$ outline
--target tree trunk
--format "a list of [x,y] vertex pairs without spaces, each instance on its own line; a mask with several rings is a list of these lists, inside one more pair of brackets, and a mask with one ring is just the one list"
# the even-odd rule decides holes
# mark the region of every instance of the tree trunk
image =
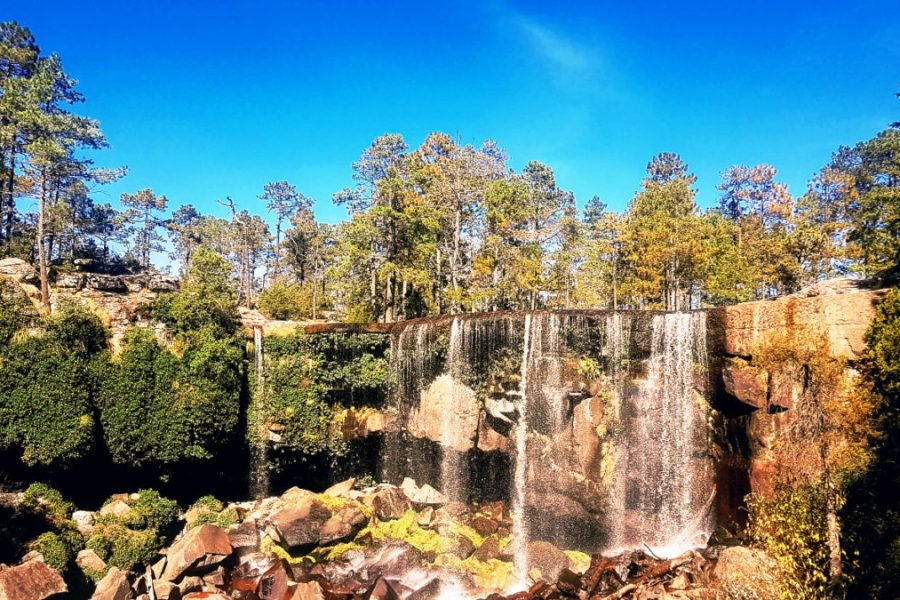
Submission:
[[50,308],[50,302],[47,259],[44,238],[45,203],[46,199],[46,177],[42,173],[41,178],[40,193],[38,205],[37,234],[37,242],[39,262],[39,268],[41,292],[41,302],[45,309],[49,312]]
[[[280,266],[280,240],[282,219],[280,213],[276,223],[276,243],[274,251],[275,265],[274,281],[278,281],[281,275]],[[303,280],[303,265],[301,261],[301,283]]]

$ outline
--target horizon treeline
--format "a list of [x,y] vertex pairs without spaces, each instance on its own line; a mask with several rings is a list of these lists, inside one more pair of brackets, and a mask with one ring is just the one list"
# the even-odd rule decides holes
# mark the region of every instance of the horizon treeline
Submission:
[[[612,212],[596,195],[579,211],[573,194],[560,186],[551,167],[533,160],[517,173],[496,141],[464,146],[445,133],[432,132],[418,148],[410,148],[400,134],[378,136],[352,166],[354,186],[334,193],[333,202],[346,207],[350,218],[336,225],[321,224],[312,210],[313,201],[287,180],[266,183],[254,199],[218,199],[228,217],[201,214],[191,203],[171,208],[168,199],[149,188],[121,195],[118,206],[97,202],[92,195],[98,187],[124,176],[125,169],[98,169],[84,152],[107,146],[98,122],[71,110],[84,99],[57,54],[43,55],[29,30],[12,21],[0,25],[0,257],[17,256],[39,265],[43,303],[49,307],[49,282],[55,274],[86,258],[107,269],[137,272],[153,269],[152,255],[166,251],[185,274],[198,248],[212,249],[230,261],[237,302],[278,318],[334,316],[354,321],[391,320],[458,312],[545,308],[684,309],[771,297],[835,276],[870,276],[897,263],[900,232],[900,131],[896,123],[869,140],[836,149],[831,161],[813,176],[802,195],[793,197],[770,164],[729,166],[722,174],[717,205],[702,212],[696,202],[695,177],[682,157],[668,151],[654,155],[625,212]],[[36,210],[21,213],[17,200],[34,199]],[[262,217],[263,212],[273,215],[273,228]]]

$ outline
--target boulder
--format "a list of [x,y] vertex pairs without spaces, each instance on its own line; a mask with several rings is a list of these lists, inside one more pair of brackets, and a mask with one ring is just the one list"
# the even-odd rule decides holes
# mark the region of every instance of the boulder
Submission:
[[127,293],[129,290],[124,280],[120,277],[109,275],[105,275],[92,273],[85,276],[85,285],[87,288],[105,292],[118,293]]
[[526,552],[527,558],[527,570],[530,575],[536,568],[540,573],[540,577],[546,581],[553,582],[557,580],[561,572],[569,566],[569,560],[565,553],[550,542],[542,541],[534,541],[528,543]]
[[420,488],[413,479],[407,477],[402,482],[400,488],[411,502],[417,505],[441,505],[445,504],[449,501],[446,496],[428,484],[423,484]]
[[324,545],[334,544],[349,540],[357,534],[367,523],[368,519],[358,506],[353,504],[349,504],[333,514],[321,527],[318,538],[318,543]]
[[17,258],[5,258],[0,260],[0,276],[5,276],[15,281],[33,284],[39,283],[39,276],[37,271],[32,265],[25,261]]
[[259,530],[255,522],[247,521],[228,529],[227,534],[233,549],[239,554],[244,554],[250,552],[255,552],[259,549],[260,541],[260,537]]
[[14,567],[8,567],[0,564],[0,600],[42,600],[53,595],[67,592],[67,587],[61,576],[53,569],[40,560],[34,559]]
[[179,600],[182,595],[180,587],[172,582],[160,581],[154,581],[152,584],[154,593],[157,600]]
[[190,571],[195,574],[219,563],[230,555],[233,550],[226,532],[210,523],[190,530],[168,550],[166,567],[163,573],[162,580],[175,581],[180,577]]
[[156,292],[171,292],[178,291],[179,287],[179,282],[177,278],[166,275],[158,274],[149,278],[146,286],[148,290]]
[[113,516],[119,518],[124,519],[130,516],[132,512],[132,510],[128,503],[121,499],[113,499],[113,500],[104,505],[99,512],[101,516]]
[[[437,442],[443,446],[464,453],[473,447],[479,424],[480,405],[473,390],[445,374],[435,379],[428,388],[422,391],[420,404],[412,410],[408,423],[408,429],[411,435]],[[447,427],[445,423],[453,423],[453,427]]]
[[91,597],[91,600],[127,600],[133,597],[132,592],[126,572],[113,566],[104,577],[98,582],[94,593]]
[[90,549],[84,549],[79,551],[76,557],[76,565],[83,571],[89,570],[97,572],[102,572],[106,570],[107,566],[106,562],[98,556],[94,550]]
[[403,516],[412,506],[402,489],[392,487],[378,490],[375,494],[372,502],[372,506],[377,517],[383,521],[397,519]]
[[474,553],[474,558],[483,562],[487,562],[488,560],[497,559],[500,555],[500,549],[498,537],[493,535],[486,538],[479,548]]
[[778,583],[782,575],[780,568],[776,560],[761,550],[737,546],[724,549],[719,555],[717,563],[713,571],[713,577],[726,589],[737,597],[751,597],[763,600],[773,600],[782,597]]
[[85,535],[89,534],[93,531],[95,520],[95,513],[89,511],[77,510],[72,513],[72,520],[75,524],[79,532]]
[[282,509],[273,514],[269,520],[277,529],[281,538],[289,548],[296,548],[319,543],[322,526],[331,518],[331,513],[321,502],[313,498],[307,498],[307,500],[295,506]]
[[297,583],[293,588],[290,600],[325,600],[324,593],[320,584],[315,581],[308,581],[310,582]]
[[499,523],[493,519],[482,515],[477,515],[471,519],[471,525],[480,536],[487,536],[496,533],[499,528]]
[[344,497],[352,490],[355,483],[355,478],[351,478],[333,485],[323,492],[324,495],[335,497]]

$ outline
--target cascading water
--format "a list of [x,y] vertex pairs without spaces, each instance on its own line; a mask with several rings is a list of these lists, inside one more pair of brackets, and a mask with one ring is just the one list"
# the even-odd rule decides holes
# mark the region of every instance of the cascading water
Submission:
[[527,455],[528,403],[527,399],[532,316],[530,312],[524,316],[524,331],[520,372],[518,418],[514,429],[515,443],[515,455],[512,504],[512,532],[514,547],[514,562],[516,573],[521,581],[526,581],[528,562],[527,548],[528,538],[526,511]]
[[262,403],[265,392],[265,373],[263,339],[263,331],[261,327],[253,327],[254,341],[253,345],[256,373],[256,387],[255,396],[251,401],[253,410],[248,421],[248,442],[250,450],[249,480],[250,494],[253,499],[260,499],[266,497],[269,491],[270,483],[268,461],[268,442],[264,420],[262,414]]
[[616,486],[625,486],[624,502],[614,524],[610,553],[629,548],[650,548],[657,556],[672,556],[704,544],[709,535],[711,526],[710,510],[714,491],[708,448],[705,403],[697,388],[705,389],[706,365],[706,345],[705,312],[656,314],[652,320],[651,352],[647,367],[647,376],[637,390],[625,399],[622,434],[618,444],[621,454],[616,465]]
[[[452,499],[467,500],[467,484],[468,474],[464,466],[463,456],[458,449],[453,447],[451,441],[454,437],[458,426],[453,411],[445,411],[440,420],[441,455],[440,474],[440,486],[445,495]],[[446,371],[451,379],[451,394],[453,405],[457,405],[456,396],[463,385],[463,381],[465,374],[466,364],[463,348],[467,331],[463,331],[465,326],[458,318],[454,318],[452,322],[448,347]]]
[[[397,384],[395,400],[404,432],[384,447],[383,464],[393,461],[391,481],[407,476],[438,488],[452,499],[465,500],[507,491],[512,510],[512,547],[516,571],[524,584],[527,580],[529,541],[548,540],[567,548],[607,552],[648,547],[656,554],[668,554],[703,544],[710,529],[710,505],[714,488],[702,384],[706,370],[705,313],[566,313],[537,311],[523,314],[468,315],[408,323],[400,329],[392,347]],[[470,473],[489,454],[503,459],[493,463],[491,477],[481,471]]]

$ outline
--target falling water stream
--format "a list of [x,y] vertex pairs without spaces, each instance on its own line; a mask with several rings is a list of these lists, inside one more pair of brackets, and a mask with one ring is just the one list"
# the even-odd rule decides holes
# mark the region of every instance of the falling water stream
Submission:
[[268,494],[270,486],[268,459],[268,444],[267,433],[262,415],[262,406],[265,390],[265,376],[263,338],[263,327],[253,327],[254,341],[253,347],[256,371],[256,385],[255,396],[251,401],[254,410],[248,421],[248,442],[250,449],[249,485],[251,497],[257,499],[265,498]]
[[532,317],[531,313],[526,313],[524,320],[524,332],[520,373],[518,417],[514,430],[515,442],[515,453],[512,507],[512,532],[514,547],[514,564],[517,575],[521,581],[525,581],[528,561],[527,551],[528,537],[526,514],[527,457],[527,431],[528,427],[527,400],[529,364],[529,352],[531,345],[531,331]]

